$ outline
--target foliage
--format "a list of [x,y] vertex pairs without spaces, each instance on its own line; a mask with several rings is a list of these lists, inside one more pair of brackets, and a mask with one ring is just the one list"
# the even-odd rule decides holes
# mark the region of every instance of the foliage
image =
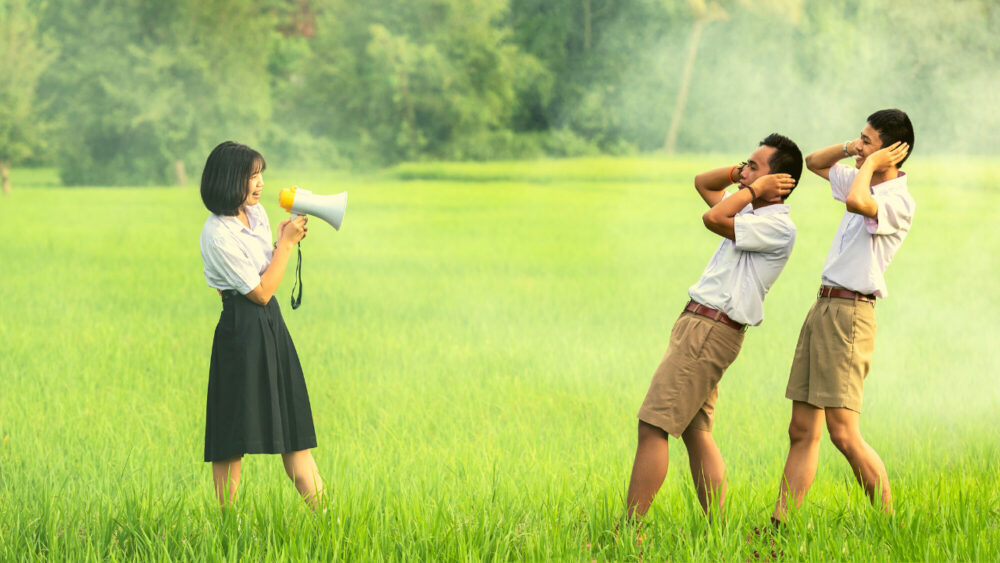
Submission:
[[522,52],[510,39],[510,32],[501,22],[506,2],[499,0],[393,0],[372,5],[339,0],[329,3],[318,15],[317,35],[312,39],[313,58],[302,79],[302,87],[294,97],[302,127],[336,140],[352,159],[377,165],[429,156],[440,158],[489,158],[488,148],[475,146],[479,140],[488,139],[487,145],[502,141],[520,94],[545,83],[546,77],[538,60]]
[[0,166],[3,170],[4,190],[8,188],[7,173],[10,166],[19,164],[37,153],[45,150],[48,125],[41,118],[41,111],[45,101],[38,98],[37,85],[41,76],[56,54],[52,39],[38,30],[37,21],[26,0],[0,0]]
[[339,0],[181,0],[167,3],[136,0],[12,0],[6,3],[24,21],[0,49],[15,50],[0,71],[24,75],[3,81],[0,90],[22,101],[5,105],[0,152],[58,166],[66,184],[147,184],[174,181],[184,169],[194,178],[210,147],[227,138],[249,143],[286,166],[361,168],[424,160],[478,160],[663,151],[665,144],[680,151],[741,151],[774,130],[791,136],[806,150],[855,135],[871,110],[897,106],[909,112],[917,129],[916,150],[994,155],[1000,143],[1000,117],[992,101],[999,56],[1000,12],[992,0],[916,1],[900,5],[891,1],[745,0],[386,0],[374,3]]
[[69,184],[162,184],[172,180],[172,167],[177,160],[190,167],[200,164],[213,145],[233,136],[246,142],[257,142],[270,116],[269,82],[259,70],[266,67],[268,38],[273,31],[269,18],[240,0],[192,0],[164,3],[74,0],[64,0],[46,11],[47,22],[64,40],[64,52],[73,53],[57,61],[46,85],[58,93],[58,113],[64,124],[59,163],[62,180]]

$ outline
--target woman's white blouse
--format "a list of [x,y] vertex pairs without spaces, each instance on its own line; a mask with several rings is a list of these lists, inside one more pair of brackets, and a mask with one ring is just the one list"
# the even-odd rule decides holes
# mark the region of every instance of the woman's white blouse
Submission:
[[267,215],[263,206],[258,204],[245,208],[250,228],[245,226],[234,216],[210,215],[205,223],[201,234],[200,245],[204,266],[204,275],[209,286],[221,290],[233,289],[244,295],[260,285],[261,276],[271,261],[273,254],[271,232]]

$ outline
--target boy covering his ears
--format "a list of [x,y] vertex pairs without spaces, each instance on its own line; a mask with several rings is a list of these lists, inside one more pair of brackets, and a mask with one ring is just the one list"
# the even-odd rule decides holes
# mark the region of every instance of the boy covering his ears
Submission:
[[[638,444],[627,496],[627,510],[630,517],[643,517],[665,478],[668,464],[668,436],[681,437],[688,451],[692,475],[702,509],[708,513],[711,504],[722,506],[725,490],[725,467],[711,433],[720,378],[740,352],[746,327],[759,325],[763,319],[763,299],[789,259],[795,239],[795,227],[784,202],[802,174],[802,156],[794,141],[774,133],[763,140],[744,165],[714,169],[695,176],[695,188],[710,208],[702,217],[706,227],[723,238],[698,282],[688,290],[689,300],[673,327],[666,354],[656,371],[638,415]],[[740,183],[737,192],[724,191],[734,183]]]
[[[914,134],[908,115],[898,109],[887,109],[870,114],[859,138],[820,149],[806,157],[807,168],[830,182],[833,197],[846,207],[825,262],[818,297],[808,313],[800,333],[785,395],[794,402],[789,429],[790,447],[772,520],[776,525],[786,518],[790,495],[798,508],[813,481],[818,464],[819,442],[824,419],[833,443],[848,461],[856,477],[873,504],[880,504],[885,512],[892,513],[892,499],[886,470],[876,451],[862,439],[859,427],[864,382],[870,367],[876,330],[875,303],[889,294],[883,274],[911,228],[915,204],[907,188],[907,175],[899,170],[913,146]],[[854,168],[838,163],[841,159],[855,157]]]

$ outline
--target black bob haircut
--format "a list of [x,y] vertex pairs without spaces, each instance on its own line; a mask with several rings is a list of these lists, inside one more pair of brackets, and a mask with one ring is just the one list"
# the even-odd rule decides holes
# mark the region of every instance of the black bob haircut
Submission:
[[904,142],[910,146],[906,156],[895,166],[900,169],[912,152],[914,145],[914,132],[910,121],[906,113],[897,109],[886,109],[875,112],[867,118],[867,122],[878,132],[883,148],[888,147],[897,142]]
[[[794,179],[796,188],[801,176],[803,161],[802,153],[796,144],[790,139],[777,133],[772,133],[760,142],[759,146],[767,146],[777,149],[768,160],[770,173],[787,173]],[[783,202],[791,192],[782,197]]]
[[214,214],[226,216],[235,216],[239,214],[239,209],[247,198],[249,181],[253,175],[263,171],[267,166],[262,154],[247,146],[231,141],[226,141],[215,147],[208,157],[203,171],[201,183],[201,196],[204,204]]

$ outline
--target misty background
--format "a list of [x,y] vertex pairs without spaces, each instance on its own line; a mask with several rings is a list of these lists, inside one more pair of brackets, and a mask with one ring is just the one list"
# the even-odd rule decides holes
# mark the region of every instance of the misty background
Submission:
[[54,166],[65,185],[139,185],[196,184],[209,150],[228,138],[249,144],[283,167],[366,169],[419,160],[489,160],[605,154],[746,152],[772,130],[789,135],[806,151],[856,136],[870,112],[890,106],[905,110],[915,125],[917,155],[996,155],[1000,146],[1000,119],[996,99],[1000,28],[998,1],[778,0],[689,1],[647,0],[176,0],[0,0],[0,164],[7,190],[10,166]]

